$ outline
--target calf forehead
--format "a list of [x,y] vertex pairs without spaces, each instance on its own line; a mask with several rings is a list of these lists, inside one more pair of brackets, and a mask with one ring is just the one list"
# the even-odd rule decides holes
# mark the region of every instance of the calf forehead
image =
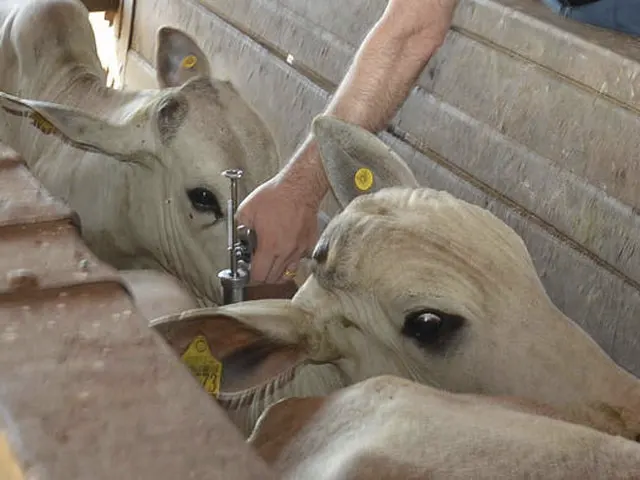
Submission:
[[423,189],[388,188],[372,195],[356,198],[329,226],[319,241],[317,253],[322,251],[326,254],[325,263],[320,269],[333,270],[340,277],[348,276],[354,280],[373,279],[379,280],[393,273],[409,274],[413,271],[420,275],[437,272],[462,272],[484,276],[497,269],[502,273],[508,271],[530,275],[533,271],[529,255],[521,239],[510,227],[486,210],[458,199],[445,192]]
[[424,189],[390,188],[369,196],[360,198],[353,202],[346,211],[357,216],[380,216],[389,220],[386,226],[381,226],[381,231],[372,233],[383,236],[398,231],[416,237],[411,241],[422,244],[440,241],[451,245],[451,248],[466,249],[492,254],[496,251],[495,246],[519,256],[522,252],[523,245],[517,234],[503,222],[487,210],[454,197],[447,192]]
[[219,170],[232,167],[246,169],[243,183],[261,181],[278,166],[277,152],[273,137],[260,116],[254,110],[229,83],[215,80],[203,79],[190,84],[182,92],[188,101],[188,110],[185,120],[176,137],[176,149],[185,152],[192,152],[200,158],[193,167],[195,175],[207,175],[211,167],[219,167]]
[[[256,135],[258,141],[265,141],[265,137],[271,137],[261,117],[229,82],[206,78],[200,78],[184,86],[181,91],[187,99],[189,106],[188,118],[191,123],[192,127],[205,131],[215,128],[219,130],[224,127],[233,129],[237,133],[243,133],[247,135]],[[217,136],[219,132],[214,132]]]

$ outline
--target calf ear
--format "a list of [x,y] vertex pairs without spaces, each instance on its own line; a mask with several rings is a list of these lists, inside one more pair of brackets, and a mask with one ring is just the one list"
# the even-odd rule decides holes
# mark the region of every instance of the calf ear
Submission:
[[193,77],[200,76],[208,77],[210,73],[210,65],[206,56],[190,36],[175,28],[165,26],[158,29],[156,58],[157,80],[160,88],[175,87],[180,86]]
[[229,316],[246,325],[260,332],[270,339],[289,344],[298,344],[302,342],[304,336],[303,331],[307,321],[305,313],[300,309],[292,305],[290,299],[263,299],[259,300],[251,300],[213,308],[210,313]]
[[419,187],[417,180],[408,166],[395,152],[374,134],[356,125],[342,121],[334,117],[317,116],[312,123],[312,130],[317,143],[328,180],[337,199],[343,209],[357,196],[376,192],[384,188],[395,186]]
[[127,161],[134,160],[130,155],[140,149],[139,145],[144,132],[137,135],[131,135],[131,121],[121,125],[113,124],[67,106],[47,102],[22,99],[0,91],[0,108],[11,114],[29,118],[33,126],[46,135],[56,135],[66,142],[78,148],[89,151],[106,154]]
[[250,300],[238,303],[217,307],[203,308],[184,312],[180,314],[160,317],[150,322],[150,327],[157,328],[184,318],[194,319],[221,316],[232,318],[239,323],[256,331],[268,339],[278,343],[296,346],[305,351],[315,361],[328,361],[338,356],[333,349],[324,344],[321,338],[321,332],[315,330],[312,321],[303,310],[292,304],[290,299],[263,299],[261,300]]

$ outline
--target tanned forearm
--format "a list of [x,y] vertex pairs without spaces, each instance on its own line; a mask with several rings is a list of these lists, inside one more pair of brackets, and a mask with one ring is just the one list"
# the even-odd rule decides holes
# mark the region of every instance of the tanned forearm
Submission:
[[[444,40],[444,34],[421,31],[406,33],[397,31],[398,26],[383,16],[369,33],[357,53],[352,64],[335,94],[323,113],[359,125],[372,132],[378,132],[389,123],[409,93],[428,61]],[[309,135],[285,168],[283,174],[304,189],[311,187],[313,199],[309,199],[319,204],[329,189],[329,185],[322,166],[318,150],[312,136]]]
[[398,37],[386,32],[384,23],[379,22],[367,38],[334,96],[323,113],[356,124],[369,131],[376,132],[384,128],[391,120],[415,83],[421,72],[439,44],[424,44],[425,39],[417,36]]

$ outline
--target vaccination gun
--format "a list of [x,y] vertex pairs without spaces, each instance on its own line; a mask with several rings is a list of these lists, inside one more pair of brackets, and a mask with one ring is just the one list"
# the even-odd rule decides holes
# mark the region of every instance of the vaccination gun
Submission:
[[238,208],[238,183],[244,172],[239,169],[228,169],[221,174],[230,180],[230,197],[227,207],[227,224],[228,238],[229,268],[221,270],[218,274],[223,290],[223,305],[245,301],[245,288],[250,280],[250,269],[251,257],[255,250],[257,240],[255,231],[242,225],[238,226],[235,216]]

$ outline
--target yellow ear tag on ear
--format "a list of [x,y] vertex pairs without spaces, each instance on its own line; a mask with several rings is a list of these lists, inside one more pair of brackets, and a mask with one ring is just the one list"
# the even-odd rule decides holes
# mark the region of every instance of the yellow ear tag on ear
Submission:
[[47,120],[43,116],[36,112],[31,113],[32,124],[46,135],[48,135],[56,131],[56,128]]
[[197,58],[193,55],[188,55],[182,60],[181,65],[182,67],[186,69],[190,69],[194,67],[195,66],[197,62]]
[[222,363],[213,357],[208,345],[206,338],[201,335],[197,335],[192,341],[181,357],[182,360],[192,373],[200,382],[205,391],[216,398],[220,389],[220,384],[222,372]]
[[355,185],[359,190],[364,192],[369,190],[373,186],[374,177],[372,171],[366,168],[361,168],[354,174],[354,179]]

